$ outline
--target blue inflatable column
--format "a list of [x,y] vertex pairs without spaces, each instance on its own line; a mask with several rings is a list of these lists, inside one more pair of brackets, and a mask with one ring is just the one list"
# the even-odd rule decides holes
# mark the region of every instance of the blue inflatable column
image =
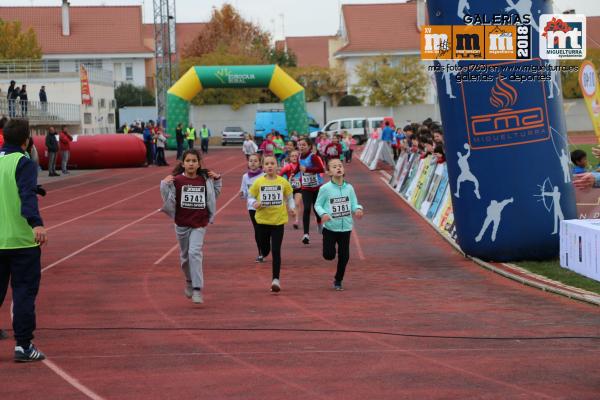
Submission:
[[[508,261],[546,259],[558,256],[559,242],[559,224],[561,220],[576,218],[575,199],[571,179],[559,73],[549,72],[551,81],[535,79],[535,68],[547,66],[549,61],[539,59],[539,18],[541,14],[552,14],[551,1],[537,0],[492,0],[467,2],[463,0],[428,0],[427,5],[431,25],[465,25],[463,18],[465,14],[486,16],[489,21],[494,14],[532,15],[531,32],[532,56],[529,60],[509,61],[445,60],[435,61],[435,65],[444,69],[436,74],[437,90],[445,136],[448,171],[459,245],[467,254],[491,261]],[[473,68],[483,65],[487,68]]]

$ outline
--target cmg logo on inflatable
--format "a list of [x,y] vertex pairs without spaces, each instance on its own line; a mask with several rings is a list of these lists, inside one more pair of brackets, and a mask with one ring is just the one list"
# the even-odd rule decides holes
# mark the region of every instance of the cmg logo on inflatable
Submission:
[[[500,74],[492,82],[462,82],[461,87],[464,111],[467,124],[468,139],[472,150],[521,145],[550,139],[550,129],[544,84],[538,81],[524,82],[519,82],[519,91],[514,87],[515,83],[508,80],[506,76]],[[487,101],[471,102],[467,103],[469,99],[482,93],[489,95]],[[527,98],[521,99],[518,91],[528,93]]]

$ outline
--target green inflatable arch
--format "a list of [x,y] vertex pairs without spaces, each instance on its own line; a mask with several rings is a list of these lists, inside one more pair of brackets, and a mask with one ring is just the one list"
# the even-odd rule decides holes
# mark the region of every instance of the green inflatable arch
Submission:
[[170,136],[169,141],[169,147],[175,146],[175,129],[178,123],[184,124],[184,128],[189,124],[189,101],[205,88],[269,88],[284,104],[288,132],[295,130],[302,134],[308,134],[308,122],[306,110],[304,88],[299,84],[277,65],[247,65],[245,66],[196,66],[191,68],[168,90],[167,99],[167,132]]

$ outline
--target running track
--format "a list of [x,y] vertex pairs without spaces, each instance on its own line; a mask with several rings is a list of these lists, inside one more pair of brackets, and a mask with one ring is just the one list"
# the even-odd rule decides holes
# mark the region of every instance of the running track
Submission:
[[[358,224],[343,293],[329,289],[335,266],[320,257],[320,241],[313,229],[313,245],[303,248],[298,231],[287,229],[283,247],[282,292],[278,295],[269,294],[270,264],[256,265],[251,225],[237,193],[244,164],[239,148],[214,150],[207,158],[208,166],[224,174],[224,189],[218,203],[220,209],[216,224],[209,228],[205,248],[205,304],[197,307],[183,296],[183,281],[179,270],[173,230],[166,216],[157,212],[160,202],[157,182],[169,172],[164,168],[105,170],[47,184],[48,196],[40,201],[50,240],[43,254],[44,271],[38,305],[37,345],[49,356],[48,362],[23,365],[12,363],[12,340],[0,342],[0,399],[7,399],[400,399],[597,399],[600,392],[600,313],[598,308],[520,285],[478,267],[455,252],[393,194],[379,179],[379,174],[367,171],[358,161],[351,165],[347,174],[367,212]],[[8,326],[10,297],[0,312],[0,325]]]

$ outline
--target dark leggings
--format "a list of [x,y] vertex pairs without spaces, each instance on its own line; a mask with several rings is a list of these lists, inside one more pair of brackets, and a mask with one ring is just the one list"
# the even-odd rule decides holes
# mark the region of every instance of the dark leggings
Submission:
[[256,219],[255,218],[256,210],[248,210],[252,224],[253,224],[255,241],[257,246],[259,256],[260,254],[261,256],[261,250],[260,245],[259,236]]
[[259,239],[260,251],[262,256],[267,257],[272,249],[272,275],[273,279],[279,279],[281,263],[281,249],[284,233],[284,225],[271,225],[257,224],[257,227]]
[[317,219],[317,223],[319,224],[321,223],[321,219],[314,208],[319,191],[319,190],[314,191],[302,190],[303,208],[303,224],[304,234],[309,234],[310,228],[310,214],[312,209]]
[[323,231],[323,257],[327,260],[334,260],[336,256],[336,243],[337,245],[337,253],[338,257],[337,268],[335,279],[336,282],[340,282],[343,280],[350,253],[349,251],[351,231],[339,232],[335,232],[324,228]]

